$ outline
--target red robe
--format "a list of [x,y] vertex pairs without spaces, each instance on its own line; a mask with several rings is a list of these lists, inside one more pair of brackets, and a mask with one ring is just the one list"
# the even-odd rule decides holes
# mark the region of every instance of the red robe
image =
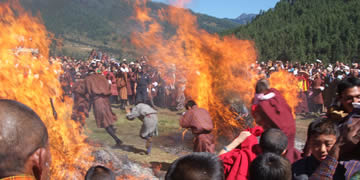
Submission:
[[249,177],[249,168],[251,163],[261,151],[260,147],[258,144],[257,136],[259,136],[263,133],[263,129],[259,126],[250,129],[246,129],[253,135],[251,135],[245,139],[243,143],[242,143],[236,148],[232,150],[231,151],[221,155],[218,157],[222,160],[224,167],[224,172],[226,179],[227,180],[247,180]]
[[210,133],[213,129],[213,124],[212,120],[208,111],[202,108],[198,108],[196,105],[189,110],[184,114],[180,120],[180,126],[184,128],[191,128],[192,132],[195,136],[194,141],[194,147],[193,151],[196,152],[207,152],[214,153],[215,151],[214,136]]
[[312,102],[315,104],[324,104],[322,93],[323,93],[321,89],[319,88],[322,87],[323,83],[323,81],[320,77],[316,77],[313,82],[312,87],[313,89],[312,90],[313,92],[311,96]]
[[111,95],[110,86],[107,80],[103,75],[99,74],[94,74],[87,76],[85,79],[85,88],[89,98],[90,96],[90,102],[94,104],[93,105],[94,109],[93,110],[96,122],[98,128],[105,128],[111,125],[117,120],[116,116],[112,111],[109,99],[110,95]]
[[118,96],[117,84],[116,83],[116,78],[113,72],[107,72],[107,75],[104,76],[106,77],[108,81],[111,81],[111,92],[112,96]]
[[86,117],[88,117],[89,105],[88,99],[86,96],[85,82],[83,79],[79,79],[79,80],[75,82],[72,88],[72,92],[74,93],[74,99],[73,110],[72,119],[80,121],[83,125],[85,122]]
[[274,97],[266,100],[261,100],[257,105],[255,111],[261,111],[277,126],[272,128],[277,128],[281,129],[288,138],[288,144],[286,158],[292,163],[300,159],[300,152],[294,148],[295,143],[296,127],[295,123],[290,106],[289,106],[284,98],[278,90],[271,88],[266,94],[273,93],[276,95]]

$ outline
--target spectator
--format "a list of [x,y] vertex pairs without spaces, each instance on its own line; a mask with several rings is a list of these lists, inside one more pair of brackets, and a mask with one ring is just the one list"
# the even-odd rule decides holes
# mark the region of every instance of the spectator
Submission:
[[271,153],[267,153],[260,155],[251,163],[250,170],[250,180],[291,180],[291,165],[289,161],[281,156]]
[[[308,142],[306,142],[309,147],[311,155],[300,160],[296,162],[292,165],[293,177],[294,180],[299,180],[308,179],[316,169],[319,165],[321,161],[323,161],[327,156],[330,150],[335,143],[339,133],[335,123],[327,119],[321,119],[312,123],[308,130]],[[338,173],[334,178],[340,178],[344,174],[340,172],[343,170],[343,166],[341,170],[339,167]]]
[[337,104],[336,104],[329,109],[327,113],[327,116],[336,121],[341,124],[344,120],[345,115],[346,116],[353,111],[353,107],[352,103],[359,103],[360,101],[360,80],[357,78],[351,77],[339,82],[339,83],[337,87]]
[[10,100],[4,100],[0,100],[0,145],[0,179],[8,180],[17,179],[30,180],[34,179],[38,180],[49,179],[49,172],[51,160],[51,157],[49,148],[47,128],[36,113],[28,107],[18,102]]
[[103,166],[92,166],[87,172],[85,176],[85,180],[115,180],[115,174],[110,169]]
[[[314,180],[331,179],[351,179],[355,178],[360,170],[359,140],[360,128],[360,122],[358,117],[351,117],[341,126],[340,130],[341,134],[334,146],[332,147],[327,156],[320,164],[310,178]],[[340,173],[338,169],[342,169]]]
[[221,161],[214,155],[203,152],[199,153],[194,153],[180,158],[173,162],[167,172],[165,178],[165,180],[224,180],[223,167]]

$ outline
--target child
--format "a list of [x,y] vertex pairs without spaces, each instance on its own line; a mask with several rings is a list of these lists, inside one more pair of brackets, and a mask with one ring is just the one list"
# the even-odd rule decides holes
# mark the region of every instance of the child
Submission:
[[217,156],[206,152],[195,152],[197,153],[190,154],[182,157],[173,162],[168,170],[164,180],[224,180],[223,167],[221,162]]
[[283,157],[273,153],[265,153],[263,154],[258,156],[252,163],[250,167],[250,180],[291,180],[291,165],[289,161]]
[[[316,169],[320,164],[327,156],[329,152],[336,142],[336,140],[339,135],[339,131],[335,123],[328,119],[320,119],[322,120],[317,120],[312,123],[309,127],[308,132],[308,140],[307,144],[311,155],[300,160],[294,163],[292,166],[293,179],[297,180],[300,179],[307,179],[313,174]],[[334,174],[334,179],[344,179],[344,172],[341,173],[341,171],[344,171],[344,168],[339,166],[337,172],[339,172]]]
[[85,180],[115,180],[115,175],[112,170],[103,166],[92,166],[87,172],[85,178]]

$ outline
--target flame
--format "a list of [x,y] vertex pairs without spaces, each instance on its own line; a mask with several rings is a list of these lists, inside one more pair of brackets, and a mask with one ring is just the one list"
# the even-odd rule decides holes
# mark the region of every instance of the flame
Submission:
[[[62,91],[58,78],[61,72],[61,64],[55,61],[51,63],[49,61],[49,46],[51,42],[49,35],[41,21],[37,18],[32,17],[23,10],[17,1],[13,2],[0,4],[0,25],[1,29],[0,34],[0,98],[12,99],[23,103],[30,107],[41,117],[48,129],[50,146],[52,156],[51,179],[82,179],[84,173],[88,168],[93,160],[91,156],[91,147],[84,143],[85,135],[79,133],[79,125],[70,119],[72,104],[72,99],[61,99]],[[52,98],[57,112],[57,120],[54,119],[50,102],[50,98]]]
[[[156,20],[149,16],[149,9],[145,7],[147,1],[136,1],[135,6],[135,17],[141,25],[143,29],[139,32],[135,32],[132,36],[132,42],[140,51],[148,56],[150,60],[150,64],[155,67],[163,74],[175,73],[177,79],[186,79],[186,95],[196,101],[199,106],[208,110],[213,118],[215,125],[216,133],[228,134],[234,128],[242,127],[242,122],[237,121],[228,106],[227,100],[236,98],[241,99],[247,104],[249,104],[254,93],[254,85],[256,81],[255,75],[249,69],[251,64],[256,62],[257,55],[253,42],[248,40],[239,40],[232,36],[228,37],[220,37],[215,34],[211,34],[198,28],[197,19],[188,10],[178,7],[183,7],[189,0],[175,1],[175,8],[173,5],[166,9],[162,9],[157,12],[162,21],[169,24],[177,30],[173,35],[164,34],[164,29]],[[176,68],[176,72],[171,70]]]
[[287,102],[291,109],[294,117],[295,117],[295,109],[298,104],[300,100],[298,96],[298,85],[297,87],[298,80],[294,75],[286,71],[282,70],[277,72],[272,73],[269,79],[270,86],[280,91],[283,96]]

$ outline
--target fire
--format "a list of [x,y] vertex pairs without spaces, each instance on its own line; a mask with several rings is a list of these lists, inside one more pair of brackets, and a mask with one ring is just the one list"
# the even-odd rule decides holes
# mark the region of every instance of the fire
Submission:
[[[49,46],[51,42],[49,35],[44,26],[39,19],[32,17],[23,10],[18,3],[0,3],[0,25],[1,29],[0,34],[0,98],[12,99],[23,103],[30,107],[39,115],[46,125],[48,129],[52,160],[51,175],[52,179],[81,179],[89,166],[93,159],[90,154],[91,152],[91,147],[83,142],[87,136],[80,134],[79,125],[70,119],[72,104],[71,99],[61,99],[62,91],[58,78],[61,72],[61,65],[56,61],[49,63]],[[53,112],[51,107],[50,98],[53,100],[57,115],[57,120],[53,117]]]
[[289,105],[291,109],[294,116],[295,118],[295,109],[298,104],[300,100],[298,96],[298,89],[297,85],[298,81],[296,77],[288,72],[286,71],[277,71],[279,72],[272,73],[269,79],[270,85],[271,87],[276,89],[280,91]]
[[242,122],[237,121],[228,106],[226,97],[242,99],[248,106],[254,93],[255,76],[250,70],[250,65],[256,61],[257,56],[253,41],[235,39],[235,37],[220,37],[215,34],[210,34],[205,31],[198,28],[196,17],[191,14],[188,10],[181,8],[188,1],[178,1],[174,4],[178,7],[170,7],[166,9],[162,9],[158,11],[161,20],[176,28],[176,32],[172,35],[164,35],[162,27],[157,21],[148,15],[149,11],[145,6],[146,1],[138,1],[135,5],[135,17],[142,26],[143,31],[132,34],[132,42],[141,52],[149,56],[150,64],[156,67],[162,74],[166,74],[174,65],[176,68],[176,78],[180,79],[184,77],[187,81],[186,88],[186,95],[194,99],[200,107],[206,108],[211,114],[215,122],[216,134],[220,134],[231,135],[231,129],[242,127]]

